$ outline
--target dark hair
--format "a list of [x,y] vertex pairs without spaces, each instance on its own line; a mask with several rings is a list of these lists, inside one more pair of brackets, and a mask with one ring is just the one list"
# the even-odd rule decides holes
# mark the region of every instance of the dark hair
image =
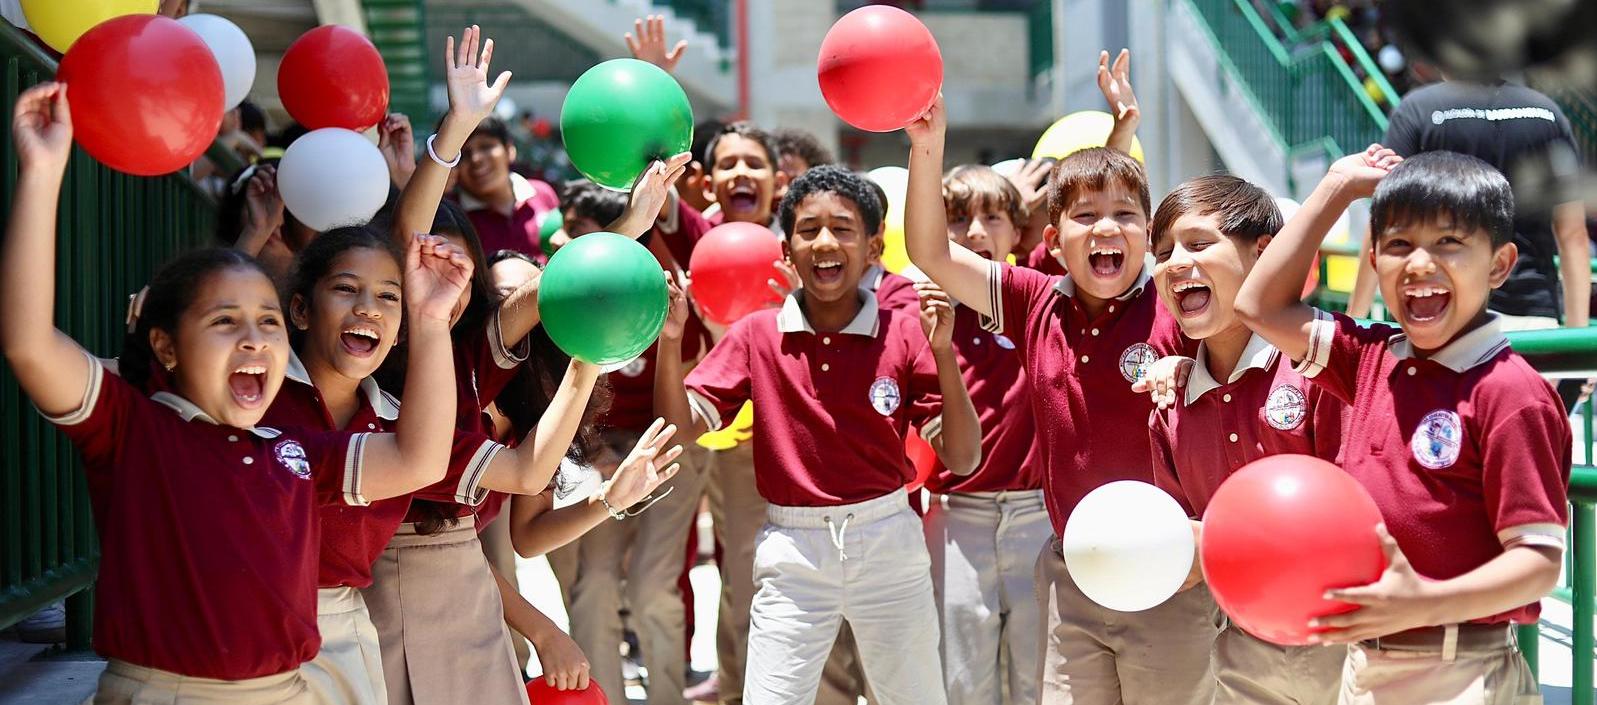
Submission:
[[501,262],[514,259],[523,261],[529,264],[536,266],[536,262],[528,255],[519,251],[508,249],[500,249],[488,258],[488,267],[491,268]]
[[1371,207],[1371,231],[1377,243],[1390,228],[1417,223],[1428,223],[1443,219],[1450,220],[1455,229],[1467,231],[1484,230],[1489,234],[1493,249],[1512,242],[1515,205],[1512,190],[1505,176],[1486,162],[1475,157],[1448,151],[1433,151],[1419,154],[1404,160],[1381,181],[1375,192]]
[[879,222],[877,230],[872,232],[873,236],[884,231],[882,227],[885,220],[889,206],[886,192],[882,185],[877,182],[864,173],[856,173],[871,189],[878,201],[882,215],[882,222]]
[[563,214],[569,211],[576,217],[582,217],[590,219],[604,227],[620,218],[628,205],[628,197],[626,193],[603,188],[586,179],[577,179],[565,183],[560,196],[560,209]]
[[710,138],[703,152],[702,161],[706,174],[714,173],[715,151],[724,136],[735,135],[757,142],[766,153],[770,166],[773,171],[777,168],[778,152],[774,138],[767,132],[746,121],[737,121],[724,126]]
[[249,100],[245,100],[236,107],[239,111],[241,129],[246,132],[254,130],[266,131],[267,126],[265,113],[256,105]]
[[1227,237],[1254,244],[1261,236],[1278,234],[1283,224],[1283,219],[1275,200],[1264,189],[1236,176],[1222,174],[1197,177],[1181,183],[1162,200],[1150,224],[1151,243],[1157,245],[1178,219],[1187,214],[1205,215],[1218,214],[1218,229]]
[[[403,271],[405,256],[397,248],[385,230],[369,226],[338,227],[322,234],[313,240],[295,259],[294,267],[288,279],[288,285],[282,294],[283,302],[291,304],[294,295],[302,297],[308,305],[313,300],[316,284],[328,274],[337,258],[347,251],[358,248],[367,248],[383,252],[394,258],[396,265]],[[289,326],[291,341],[296,349],[302,348],[304,332],[293,326]]]
[[708,164],[704,162],[710,142],[719,135],[726,125],[724,121],[714,118],[701,121],[694,126],[693,134],[690,144],[690,151],[694,160],[699,161],[707,170]]
[[458,335],[465,331],[475,331],[477,327],[485,324],[488,316],[497,306],[498,301],[491,279],[489,268],[481,241],[464,209],[455,202],[445,199],[440,202],[432,227],[432,234],[457,237],[464,242],[474,265],[471,289],[471,298],[460,320],[453,329]]
[[789,184],[787,192],[780,205],[779,221],[785,233],[793,234],[796,208],[807,198],[818,193],[833,193],[854,203],[861,217],[864,231],[867,235],[874,235],[880,226],[883,215],[882,204],[865,179],[844,168],[833,165],[828,165],[810,169]]
[[296,122],[284,126],[278,133],[268,136],[268,147],[273,147],[285,149],[300,137],[308,133],[308,129]]
[[1000,211],[1008,215],[1012,225],[1019,229],[1026,225],[1026,210],[1021,195],[1011,181],[988,166],[976,164],[955,166],[942,180],[942,191],[946,213],[950,218],[972,216],[984,208]]
[[144,388],[157,361],[149,342],[151,330],[159,329],[175,335],[180,319],[213,274],[235,268],[254,270],[270,281],[270,276],[255,259],[239,251],[228,248],[205,248],[184,253],[162,267],[151,281],[134,329],[126,335],[119,363],[119,374],[135,387]]
[[1049,181],[1048,203],[1050,223],[1059,226],[1061,214],[1078,190],[1101,191],[1113,183],[1134,192],[1145,216],[1152,211],[1146,174],[1141,164],[1124,152],[1102,147],[1096,147],[1076,151],[1058,161],[1053,167]]
[[[542,326],[537,326],[526,336],[530,356],[494,401],[500,410],[511,423],[513,436],[520,439],[535,426],[546,411],[572,358],[557,347]],[[579,429],[568,455],[575,460],[591,459],[601,445],[595,418],[608,410],[612,395],[608,382],[601,376],[588,400]]]
[[833,164],[835,160],[830,152],[813,133],[804,130],[788,128],[777,131],[774,137],[780,156],[793,155],[799,157],[811,168],[823,165]]
[[515,146],[509,126],[505,121],[494,115],[490,115],[482,120],[468,137],[468,139],[482,135],[489,136],[507,147]]

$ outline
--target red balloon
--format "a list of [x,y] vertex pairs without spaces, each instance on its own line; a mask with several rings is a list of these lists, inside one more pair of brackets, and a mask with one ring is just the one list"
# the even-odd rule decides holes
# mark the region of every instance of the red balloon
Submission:
[[609,705],[608,699],[596,681],[591,680],[588,689],[580,691],[560,691],[549,685],[540,677],[527,682],[527,694],[531,705]]
[[358,32],[342,26],[326,25],[308,31],[293,43],[283,55],[278,72],[278,88],[285,108],[296,121],[309,130],[332,127],[362,131],[379,123],[388,109],[390,90],[388,77],[383,59],[373,44]]
[[224,90],[221,72],[214,55],[199,35],[175,20],[157,15],[129,15],[110,19],[90,29],[75,42],[60,62],[57,79],[68,84],[68,96],[73,116],[75,139],[91,156],[115,170],[139,176],[156,176],[185,168],[203,154],[216,137],[223,113]]
[[1320,255],[1317,251],[1308,276],[1305,282],[1302,294],[1300,298],[1304,300],[1308,299],[1317,291],[1320,281],[1321,262]]
[[927,28],[912,14],[893,7],[873,5],[851,11],[836,22],[823,39],[818,57],[818,78],[821,91],[828,105],[837,116],[856,128],[876,132],[886,132],[900,129],[922,115],[933,103],[943,81],[943,63],[937,43]]
[[1239,625],[1255,636],[1280,645],[1308,644],[1310,618],[1351,611],[1353,605],[1323,599],[1325,590],[1375,583],[1387,565],[1375,528],[1382,520],[1378,507],[1363,486],[1334,464],[1307,455],[1279,455],[1260,459],[1241,468],[1218,488],[1204,513],[1199,551],[1205,579],[1220,607]]
[[935,471],[938,465],[938,459],[932,446],[917,433],[913,431],[906,436],[905,443],[906,456],[910,461],[915,471],[915,477],[907,487],[910,492],[914,492],[922,488]]
[[729,324],[752,312],[780,302],[780,297],[768,286],[768,280],[784,281],[774,262],[783,258],[780,242],[770,229],[753,223],[731,222],[710,229],[695,246],[690,262],[693,297],[702,313],[719,324]]

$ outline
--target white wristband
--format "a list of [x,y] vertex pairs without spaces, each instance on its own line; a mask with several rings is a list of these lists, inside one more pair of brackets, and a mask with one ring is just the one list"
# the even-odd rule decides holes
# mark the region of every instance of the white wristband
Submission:
[[438,135],[434,134],[427,139],[426,145],[429,157],[436,163],[446,168],[452,169],[460,163],[462,154],[457,154],[453,161],[446,161],[439,157],[435,151],[433,144]]

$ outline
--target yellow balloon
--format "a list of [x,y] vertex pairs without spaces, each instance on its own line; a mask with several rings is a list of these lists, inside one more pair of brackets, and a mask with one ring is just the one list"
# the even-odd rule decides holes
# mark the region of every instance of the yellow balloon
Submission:
[[714,431],[703,434],[696,440],[699,446],[713,450],[728,450],[752,438],[753,411],[752,402],[746,402],[732,422],[726,427],[718,431]]
[[[1054,122],[1039,138],[1032,155],[1033,160],[1047,158],[1060,159],[1073,152],[1088,148],[1104,146],[1114,125],[1114,118],[1109,113],[1088,109],[1067,115]],[[1141,163],[1144,159],[1144,154],[1139,140],[1134,135],[1130,155]]]
[[33,32],[51,47],[64,54],[80,36],[91,28],[109,19],[132,14],[155,14],[159,8],[159,0],[22,0],[21,4],[25,17]]

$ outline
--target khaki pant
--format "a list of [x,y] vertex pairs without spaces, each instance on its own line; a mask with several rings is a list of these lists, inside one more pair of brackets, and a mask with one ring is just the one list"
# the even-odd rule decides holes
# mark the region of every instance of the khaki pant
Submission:
[[[512,587],[520,591],[516,562],[516,555],[510,538],[509,519],[511,500],[507,500],[502,511],[479,535],[483,550],[490,564],[506,581]],[[512,628],[511,639],[521,673],[526,672],[530,656],[530,647],[526,638]]]
[[[669,484],[671,492],[639,515],[620,521],[607,520],[550,557],[564,588],[573,640],[582,648],[591,665],[591,678],[615,698],[625,693],[619,649],[627,625],[637,635],[648,677],[647,702],[651,705],[681,704],[686,672],[685,617],[678,581],[684,565],[688,533],[691,529],[705,481],[703,451],[686,443],[679,473]],[[635,434],[630,442],[615,437],[610,444],[625,456],[636,440]],[[630,615],[625,626],[620,615],[624,605]]]
[[1028,491],[932,495],[924,521],[943,636],[941,646],[945,684],[950,705],[997,705],[1035,702],[1037,690],[1038,654],[1036,638],[1039,619],[1035,569],[1038,550],[1047,543],[1053,532],[1040,489]]
[[311,693],[299,669],[275,675],[245,680],[229,681],[184,676],[170,672],[138,666],[112,658],[100,676],[93,705],[320,705]]
[[1215,677],[1210,661],[1222,617],[1205,585],[1179,593],[1158,607],[1135,613],[1113,611],[1088,599],[1068,575],[1057,536],[1046,544],[1036,562],[1039,611],[1043,615],[1039,646],[1042,661],[1038,702],[1047,705],[1210,705],[1214,694]]
[[1282,646],[1263,641],[1231,623],[1217,638],[1214,657],[1218,681],[1214,705],[1332,705],[1336,702],[1348,649],[1344,646]]
[[301,670],[313,694],[326,705],[388,705],[379,638],[367,607],[358,590],[350,587],[319,588],[317,621],[323,644],[315,659],[303,665]]
[[1453,660],[1444,660],[1440,652],[1381,650],[1355,645],[1349,649],[1344,668],[1339,702],[1343,705],[1540,705],[1542,701],[1537,680],[1517,648],[1512,646],[1474,652],[1459,651]]

